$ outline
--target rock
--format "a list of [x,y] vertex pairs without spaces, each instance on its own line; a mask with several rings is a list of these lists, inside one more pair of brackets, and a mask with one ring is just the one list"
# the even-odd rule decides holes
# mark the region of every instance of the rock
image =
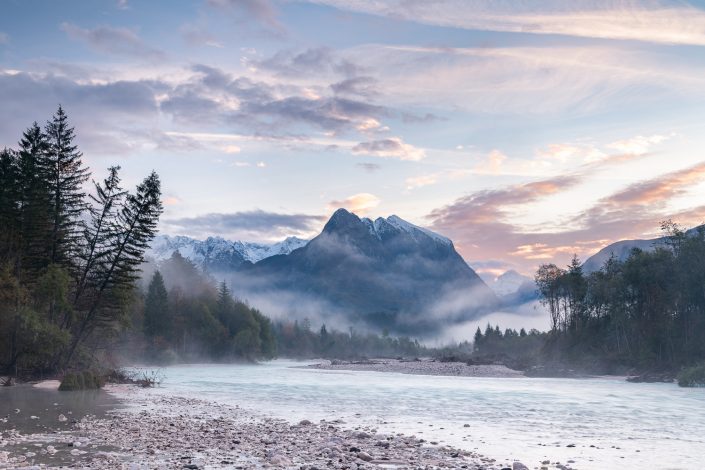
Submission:
[[283,466],[287,466],[292,464],[291,460],[287,457],[281,454],[273,454],[275,455],[271,456],[269,460],[271,464],[276,465]]
[[372,457],[367,453],[363,451],[357,453],[357,458],[358,458],[362,460],[368,462],[372,460]]
[[66,416],[64,414],[60,414],[58,417],[58,421],[61,422],[66,422],[68,420]]
[[464,424],[463,426],[464,428],[468,428],[471,426],[468,424]]
[[365,432],[360,431],[360,432],[355,433],[354,436],[355,437],[359,439],[368,439],[372,436],[371,435]]
[[307,426],[312,424],[312,422],[306,419],[302,420],[299,423],[300,426]]
[[512,470],[529,470],[529,468],[527,466],[520,462],[514,462],[512,465]]
[[50,445],[46,447],[47,454],[53,455],[58,451],[52,446]]

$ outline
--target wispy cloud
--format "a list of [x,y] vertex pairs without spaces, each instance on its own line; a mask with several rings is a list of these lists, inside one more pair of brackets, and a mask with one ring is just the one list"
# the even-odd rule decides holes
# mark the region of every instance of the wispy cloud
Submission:
[[393,158],[403,160],[417,161],[423,159],[426,155],[424,150],[403,142],[401,138],[397,137],[391,137],[389,138],[359,143],[352,147],[351,151],[355,154],[362,155],[366,155],[384,158]]
[[536,202],[558,198],[565,192],[587,182],[589,173],[563,176],[495,189],[476,192],[457,200],[451,204],[433,211],[427,216],[433,228],[451,237],[468,259],[491,259],[502,260],[508,265],[518,265],[526,271],[534,269],[539,262],[565,260],[574,254],[586,257],[615,240],[637,237],[644,233],[654,233],[661,220],[670,217],[687,224],[700,223],[705,215],[705,205],[684,210],[669,210],[672,201],[687,194],[692,187],[705,181],[705,162],[660,176],[634,183],[598,200],[588,208],[568,216],[557,214],[554,219],[536,223],[530,228],[516,222],[516,215],[526,212]]
[[567,2],[552,0],[541,2],[522,1],[512,2],[488,2],[480,0],[442,0],[430,2],[426,0],[395,0],[384,2],[369,0],[311,0],[315,3],[327,4],[338,8],[422,23],[463,29],[546,35],[551,34],[607,39],[644,41],[657,43],[705,45],[705,11],[684,2],[657,1],[637,2],[630,1],[582,0]]
[[167,56],[164,52],[145,43],[134,31],[124,28],[117,28],[109,26],[102,26],[92,29],[85,29],[70,23],[61,23],[61,29],[68,34],[71,38],[84,41],[92,48],[98,51],[111,54],[129,56],[152,60],[163,60]]
[[279,19],[279,15],[277,11],[269,0],[206,0],[206,3],[210,6],[218,9],[231,15],[231,16],[237,24],[246,27],[253,22],[279,34],[284,34],[285,28]]
[[382,168],[382,166],[378,164],[374,163],[357,163],[356,166],[370,173],[376,172]]
[[198,237],[217,235],[246,240],[270,240],[292,235],[309,236],[320,227],[325,220],[325,216],[304,214],[288,214],[276,213],[259,210],[230,213],[213,213],[192,217],[188,217],[164,220],[165,230],[177,233],[184,233]]
[[368,193],[359,193],[341,200],[333,200],[328,205],[328,210],[333,211],[339,208],[343,208],[360,215],[365,215],[380,204],[381,200],[375,195]]

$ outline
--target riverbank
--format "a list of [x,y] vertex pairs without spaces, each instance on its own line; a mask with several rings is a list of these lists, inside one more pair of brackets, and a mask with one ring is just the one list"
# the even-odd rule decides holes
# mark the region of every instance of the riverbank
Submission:
[[15,426],[15,420],[3,423],[0,439],[0,468],[17,468],[40,464],[48,468],[70,465],[101,469],[116,468],[173,468],[289,468],[303,469],[326,468],[459,468],[497,470],[504,468],[526,469],[520,462],[499,462],[472,451],[462,450],[402,434],[380,434],[374,426],[348,426],[340,419],[291,422],[259,415],[237,407],[200,399],[172,396],[159,389],[145,389],[127,385],[107,385],[105,395],[119,400],[125,406],[104,413],[99,409],[76,418],[59,421],[59,403],[46,406],[58,394],[67,403],[80,392],[58,392],[33,388],[33,394],[40,392],[48,394],[42,399],[33,403],[43,403],[33,408],[27,403],[24,412],[44,421],[52,420],[60,424],[45,428]]
[[416,375],[442,376],[508,378],[515,377],[524,377],[523,372],[511,369],[503,365],[471,365],[464,362],[445,362],[428,359],[422,359],[410,361],[393,359],[377,359],[365,361],[338,361],[322,360],[316,364],[304,366],[309,368],[327,370],[338,370],[388,372]]

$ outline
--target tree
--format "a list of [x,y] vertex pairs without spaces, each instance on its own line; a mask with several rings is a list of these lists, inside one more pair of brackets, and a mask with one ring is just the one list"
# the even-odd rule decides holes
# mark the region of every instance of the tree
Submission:
[[93,204],[89,208],[90,219],[84,228],[84,244],[79,256],[82,263],[79,270],[79,276],[75,293],[74,302],[78,301],[92,281],[91,275],[98,266],[109,256],[115,240],[119,213],[123,200],[127,193],[120,187],[119,166],[109,167],[109,175],[101,184],[94,181],[95,194],[89,196]]
[[68,118],[60,105],[51,121],[47,123],[45,130],[47,145],[46,157],[50,202],[50,213],[51,229],[49,253],[49,263],[71,263],[74,255],[78,253],[81,234],[81,217],[87,207],[82,186],[89,178],[89,169],[83,166],[81,154],[74,143],[74,128],[69,126]]
[[149,284],[147,295],[145,300],[144,319],[143,329],[146,336],[152,338],[156,336],[168,337],[171,326],[169,315],[169,311],[168,296],[163,277],[159,271],[155,271]]
[[92,289],[90,301],[80,317],[75,331],[73,340],[66,356],[65,363],[70,361],[79,343],[96,327],[115,320],[124,305],[125,291],[131,289],[139,276],[139,269],[144,260],[144,253],[155,235],[159,217],[163,209],[161,201],[161,184],[157,174],[153,172],[138,185],[135,194],[128,194],[125,203],[119,212],[110,245],[111,249],[95,274],[96,278],[96,288]]
[[45,136],[38,124],[34,122],[32,126],[25,131],[19,143],[19,149],[17,153],[17,176],[18,180],[17,191],[18,220],[17,227],[19,234],[15,264],[15,271],[21,282],[25,273],[29,276],[30,283],[44,269],[50,264],[49,245],[50,226],[49,175],[47,156],[49,145]]

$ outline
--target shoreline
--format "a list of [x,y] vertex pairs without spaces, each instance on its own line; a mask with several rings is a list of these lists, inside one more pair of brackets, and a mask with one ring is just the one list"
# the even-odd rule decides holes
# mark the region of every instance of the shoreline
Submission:
[[523,372],[511,369],[503,365],[469,365],[464,362],[444,362],[426,359],[408,361],[395,359],[374,359],[365,361],[341,361],[321,360],[316,364],[312,364],[300,367],[324,370],[371,371],[375,372],[398,373],[413,375],[489,378],[526,378]]
[[[63,430],[36,433],[4,430],[0,434],[0,468],[19,468],[40,464],[45,468],[70,465],[101,469],[124,468],[137,464],[138,468],[262,468],[299,469],[329,468],[346,469],[371,468],[457,468],[498,470],[503,469],[526,470],[525,464],[508,460],[501,462],[472,451],[459,449],[403,434],[381,434],[372,426],[348,426],[341,420],[302,421],[294,423],[261,415],[238,407],[201,399],[181,397],[163,393],[164,389],[145,389],[130,385],[107,385],[104,393],[118,401],[118,406],[102,415],[88,414],[68,424]],[[60,392],[64,396],[81,392]]]

